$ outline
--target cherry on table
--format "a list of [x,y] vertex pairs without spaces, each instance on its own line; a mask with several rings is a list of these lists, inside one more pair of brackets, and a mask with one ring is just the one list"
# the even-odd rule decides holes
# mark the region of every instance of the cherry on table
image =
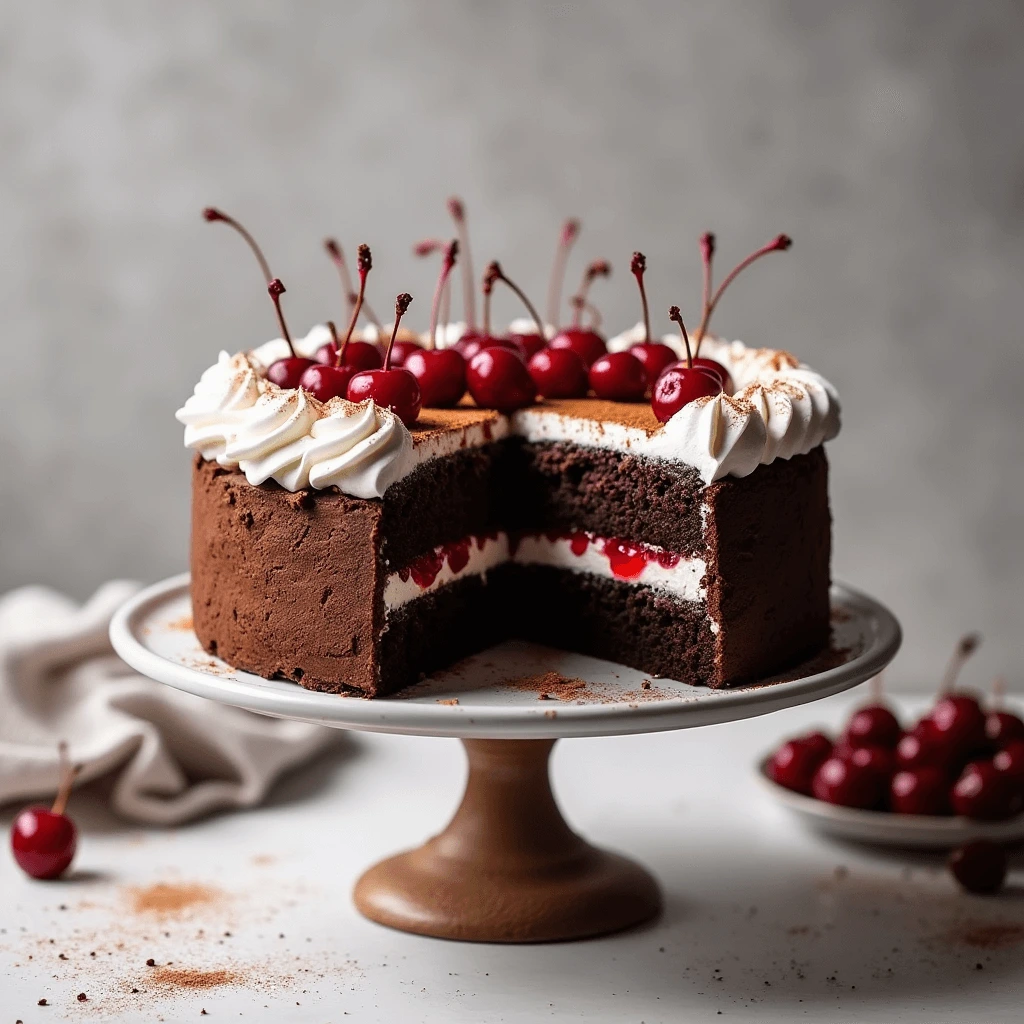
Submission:
[[391,409],[407,426],[411,426],[417,419],[423,403],[419,385],[415,376],[404,368],[391,369],[390,362],[391,347],[402,317],[413,299],[408,293],[401,293],[396,300],[396,312],[394,326],[382,369],[359,371],[349,381],[347,396],[349,400],[357,403],[371,398],[378,406]]
[[619,401],[641,401],[646,393],[649,378],[643,364],[628,351],[608,353],[601,356],[590,365],[588,375],[589,384],[598,398]]
[[52,807],[30,806],[19,813],[11,826],[11,847],[14,858],[24,872],[34,878],[44,880],[54,879],[63,873],[73,860],[77,845],[77,830],[72,820],[64,814],[72,786],[80,769],[67,763],[67,744],[60,744],[61,776],[58,792]]
[[935,766],[924,766],[917,768],[900,770],[892,777],[889,790],[891,810],[896,813],[919,815],[947,815],[951,813],[949,797],[949,779],[945,772]]
[[992,894],[998,892],[1004,884],[1008,867],[1008,859],[1004,848],[998,843],[983,839],[970,842],[952,852],[948,863],[949,869],[962,887],[967,891],[978,894]]
[[1024,741],[1017,740],[1009,743],[995,754],[992,762],[996,770],[1006,778],[1013,792],[1024,798]]
[[812,781],[817,768],[829,755],[831,748],[830,742],[827,749],[810,737],[799,737],[785,742],[774,752],[767,765],[767,772],[770,778],[778,784],[788,789],[807,795],[811,795]]
[[537,389],[533,379],[519,356],[505,348],[489,347],[479,352],[470,360],[466,372],[466,380],[469,391],[477,405],[507,413],[531,404],[536,399]]
[[858,767],[871,771],[887,786],[896,769],[895,755],[891,749],[879,746],[862,746],[850,749],[848,753],[842,756]]
[[814,731],[801,737],[801,741],[819,758],[819,763],[827,758],[831,753],[833,749],[833,742],[824,732],[818,731]]
[[976,761],[968,764],[953,786],[951,793],[951,802],[955,813],[976,820],[1003,820],[1012,816],[1020,810],[1020,794],[1016,792],[1008,776],[998,770],[992,761]]
[[528,370],[536,385],[538,393],[546,398],[571,398],[584,396],[588,388],[588,375],[586,366],[576,352],[567,348],[543,348],[532,356],[527,365]]
[[947,750],[950,758],[964,758],[986,746],[986,719],[977,697],[966,693],[952,693],[941,698],[935,705],[929,715],[934,728],[936,742]]
[[949,771],[955,770],[948,760],[946,750],[937,740],[933,724],[926,716],[902,736],[896,747],[896,757],[898,768],[913,769],[926,766],[934,766]]
[[1024,720],[1012,713],[1001,711],[990,711],[985,717],[985,729],[987,740],[997,746],[1002,747],[1012,742],[1024,741]]

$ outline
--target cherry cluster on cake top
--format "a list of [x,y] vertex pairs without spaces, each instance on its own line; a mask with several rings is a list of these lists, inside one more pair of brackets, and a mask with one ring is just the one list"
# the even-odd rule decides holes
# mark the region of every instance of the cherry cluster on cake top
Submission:
[[[699,354],[711,317],[724,291],[742,270],[767,253],[789,249],[792,239],[782,234],[744,259],[713,289],[714,235],[706,233],[700,238],[703,272],[701,319],[691,341],[677,304],[667,314],[680,330],[687,357],[680,361],[672,347],[652,338],[645,285],[646,257],[635,251],[629,265],[638,287],[642,309],[643,337],[624,351],[610,352],[600,330],[600,316],[589,297],[592,282],[611,273],[611,265],[604,259],[588,263],[579,288],[569,301],[573,313],[566,324],[561,315],[563,283],[569,256],[580,229],[578,220],[566,220],[560,235],[549,285],[547,329],[524,291],[507,276],[497,261],[488,263],[480,284],[482,319],[476,318],[476,293],[464,203],[453,196],[447,205],[457,231],[452,240],[426,239],[413,248],[418,256],[441,253],[441,266],[431,306],[430,327],[423,341],[400,325],[413,299],[409,293],[398,294],[389,335],[365,300],[367,279],[372,266],[371,250],[364,244],[357,249],[358,287],[354,287],[341,247],[331,238],[324,245],[339,273],[349,319],[343,335],[327,320],[331,340],[308,359],[297,354],[282,311],[283,283],[276,277],[251,234],[232,217],[212,207],[204,210],[205,220],[229,224],[245,239],[261,267],[289,355],[268,366],[267,378],[278,387],[305,390],[324,403],[337,396],[357,403],[371,398],[378,406],[391,409],[408,427],[416,421],[423,407],[448,408],[461,402],[467,391],[478,406],[509,414],[542,398],[595,398],[625,402],[649,402],[658,421],[665,422],[688,403],[735,390],[728,370],[720,363]],[[534,329],[512,330],[503,335],[491,331],[491,295],[498,282],[512,289],[528,311]],[[449,323],[451,272],[458,263],[462,268],[465,327],[451,347],[438,347],[438,332]],[[378,338],[388,337],[386,348],[354,336],[361,315],[375,325]]]

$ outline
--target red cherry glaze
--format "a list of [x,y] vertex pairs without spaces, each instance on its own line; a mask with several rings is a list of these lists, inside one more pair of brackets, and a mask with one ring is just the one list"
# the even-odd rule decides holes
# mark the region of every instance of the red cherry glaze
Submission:
[[528,362],[537,353],[547,347],[547,339],[535,333],[522,333],[510,332],[505,340],[510,341],[516,347],[524,361]]
[[1012,816],[1020,810],[1020,799],[1006,774],[998,770],[992,761],[976,761],[968,764],[952,788],[951,801],[955,813],[976,820],[1002,820]]
[[[399,572],[400,577],[404,582],[410,578],[423,589],[429,588],[435,581],[446,561],[453,573],[457,574],[463,570],[468,563],[470,555],[471,538],[464,539],[444,544],[418,558]],[[482,549],[482,538],[477,538],[478,546]],[[497,535],[492,533],[491,539],[496,539]]]
[[852,761],[833,756],[823,762],[816,771],[812,781],[812,795],[820,800],[837,805],[867,809],[876,806],[883,795],[884,787],[879,775],[873,768],[856,764]]
[[1000,747],[1016,741],[1024,741],[1024,720],[1013,714],[1001,711],[992,711],[987,714],[985,721],[986,736],[990,743]]
[[571,398],[584,396],[588,388],[588,378],[587,369],[579,355],[570,348],[543,348],[532,356],[527,364],[529,373],[536,385],[538,393],[546,398]]
[[677,361],[675,353],[669,346],[659,342],[643,342],[632,345],[627,351],[643,364],[650,381],[656,381],[663,370]]
[[314,363],[304,371],[298,385],[320,401],[325,403],[334,397],[347,398],[348,386],[352,377],[359,371],[352,365],[337,366]]
[[404,369],[413,375],[418,381],[422,397],[422,403],[424,407],[447,408],[456,405],[466,391],[466,364],[461,354],[454,348],[427,350],[421,349],[411,353],[406,360]]
[[12,824],[11,845],[15,860],[25,873],[36,879],[54,879],[65,871],[73,859],[77,844],[77,833],[74,823],[63,814],[56,814],[44,807],[34,806],[21,811]]
[[866,706],[856,711],[851,718],[842,737],[851,748],[876,746],[892,750],[896,747],[903,733],[900,723],[890,709],[884,705],[875,704]]
[[604,339],[596,331],[579,327],[568,327],[558,332],[552,339],[550,343],[550,348],[569,348],[576,352],[584,362],[588,369],[599,358],[608,351]]
[[392,346],[391,363],[391,368],[400,368],[404,366],[406,361],[411,354],[418,351],[422,351],[423,347],[418,343],[410,340],[396,340]]
[[11,847],[14,858],[25,873],[36,879],[53,879],[62,874],[74,859],[77,843],[77,832],[74,823],[64,814],[71,789],[79,769],[68,764],[66,743],[60,745],[61,777],[57,795],[52,807],[30,806],[18,814],[11,826]]
[[603,552],[608,559],[612,574],[617,578],[625,580],[637,579],[643,572],[649,560],[642,545],[618,538],[609,538],[604,541]]
[[524,363],[516,353],[502,347],[492,346],[477,353],[469,362],[466,372],[466,380],[469,391],[477,405],[507,413],[531,404],[535,399],[537,391],[536,386]]
[[1004,884],[1008,867],[1007,855],[1002,846],[989,840],[975,840],[953,851],[948,863],[951,872],[962,887],[972,893],[986,895],[998,892]]
[[598,398],[619,401],[637,401],[642,400],[646,392],[649,380],[648,375],[641,361],[633,356],[630,351],[603,354],[591,364],[588,375],[589,383]]
[[818,768],[829,757],[829,751],[824,751],[816,742],[809,742],[809,738],[798,738],[789,740],[781,745],[768,762],[767,769],[769,777],[778,784],[788,789],[811,796],[813,778]]
[[664,371],[655,384],[652,394],[652,409],[660,422],[665,422],[686,405],[703,397],[713,397],[722,393],[722,386],[717,378],[701,369],[683,367]]
[[889,791],[890,808],[894,813],[920,815],[947,815],[951,813],[949,798],[949,780],[947,774],[937,767],[926,766],[918,768],[898,771],[892,778]]
[[267,379],[282,388],[291,389],[299,387],[302,378],[307,369],[315,365],[314,361],[306,358],[292,356],[278,360],[269,366],[267,372]]

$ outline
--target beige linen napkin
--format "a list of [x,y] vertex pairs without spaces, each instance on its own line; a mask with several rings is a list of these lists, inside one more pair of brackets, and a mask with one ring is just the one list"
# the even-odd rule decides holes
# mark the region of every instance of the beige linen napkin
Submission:
[[83,766],[81,781],[113,773],[112,810],[127,818],[151,824],[171,825],[220,809],[253,806],[262,800],[273,782],[284,772],[325,749],[343,735],[335,730],[260,716],[186,694],[138,675],[112,652],[107,630],[113,610],[138,590],[137,584],[120,581],[105,584],[82,607],[54,590],[29,586],[0,597],[0,803],[52,795],[58,785],[58,740],[67,740],[72,761]]

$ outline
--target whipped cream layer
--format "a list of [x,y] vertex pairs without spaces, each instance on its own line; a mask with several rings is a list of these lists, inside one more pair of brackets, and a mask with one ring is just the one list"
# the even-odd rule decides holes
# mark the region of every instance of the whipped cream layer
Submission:
[[[515,433],[530,442],[561,441],[621,451],[693,466],[706,484],[728,476],[745,477],[762,464],[803,454],[836,436],[840,427],[840,402],[832,384],[788,353],[706,337],[701,352],[725,365],[734,379],[737,393],[698,400],[683,407],[667,423],[658,425],[647,408],[646,416],[620,415],[596,416],[560,411],[559,403],[541,403],[485,423],[469,423],[415,437],[389,410],[334,398],[324,405],[302,390],[280,389],[265,378],[268,366],[289,354],[285,339],[275,339],[248,353],[220,353],[218,362],[204,372],[193,394],[175,416],[185,425],[185,445],[207,458],[242,470],[253,485],[272,480],[289,490],[335,488],[358,498],[381,498],[390,486],[424,463],[466,447],[478,447]],[[319,325],[293,343],[298,354],[309,357],[330,340],[328,328]],[[635,341],[636,328],[613,339],[609,346],[620,349]],[[664,340],[678,350],[681,340],[668,335]],[[644,412],[639,405],[618,408]]]
[[581,532],[565,535],[542,533],[510,536],[503,531],[439,546],[387,578],[383,597],[386,609],[391,611],[460,579],[483,575],[505,563],[548,566],[656,588],[684,601],[705,601],[704,580],[707,566],[702,559],[685,557],[653,546]]

